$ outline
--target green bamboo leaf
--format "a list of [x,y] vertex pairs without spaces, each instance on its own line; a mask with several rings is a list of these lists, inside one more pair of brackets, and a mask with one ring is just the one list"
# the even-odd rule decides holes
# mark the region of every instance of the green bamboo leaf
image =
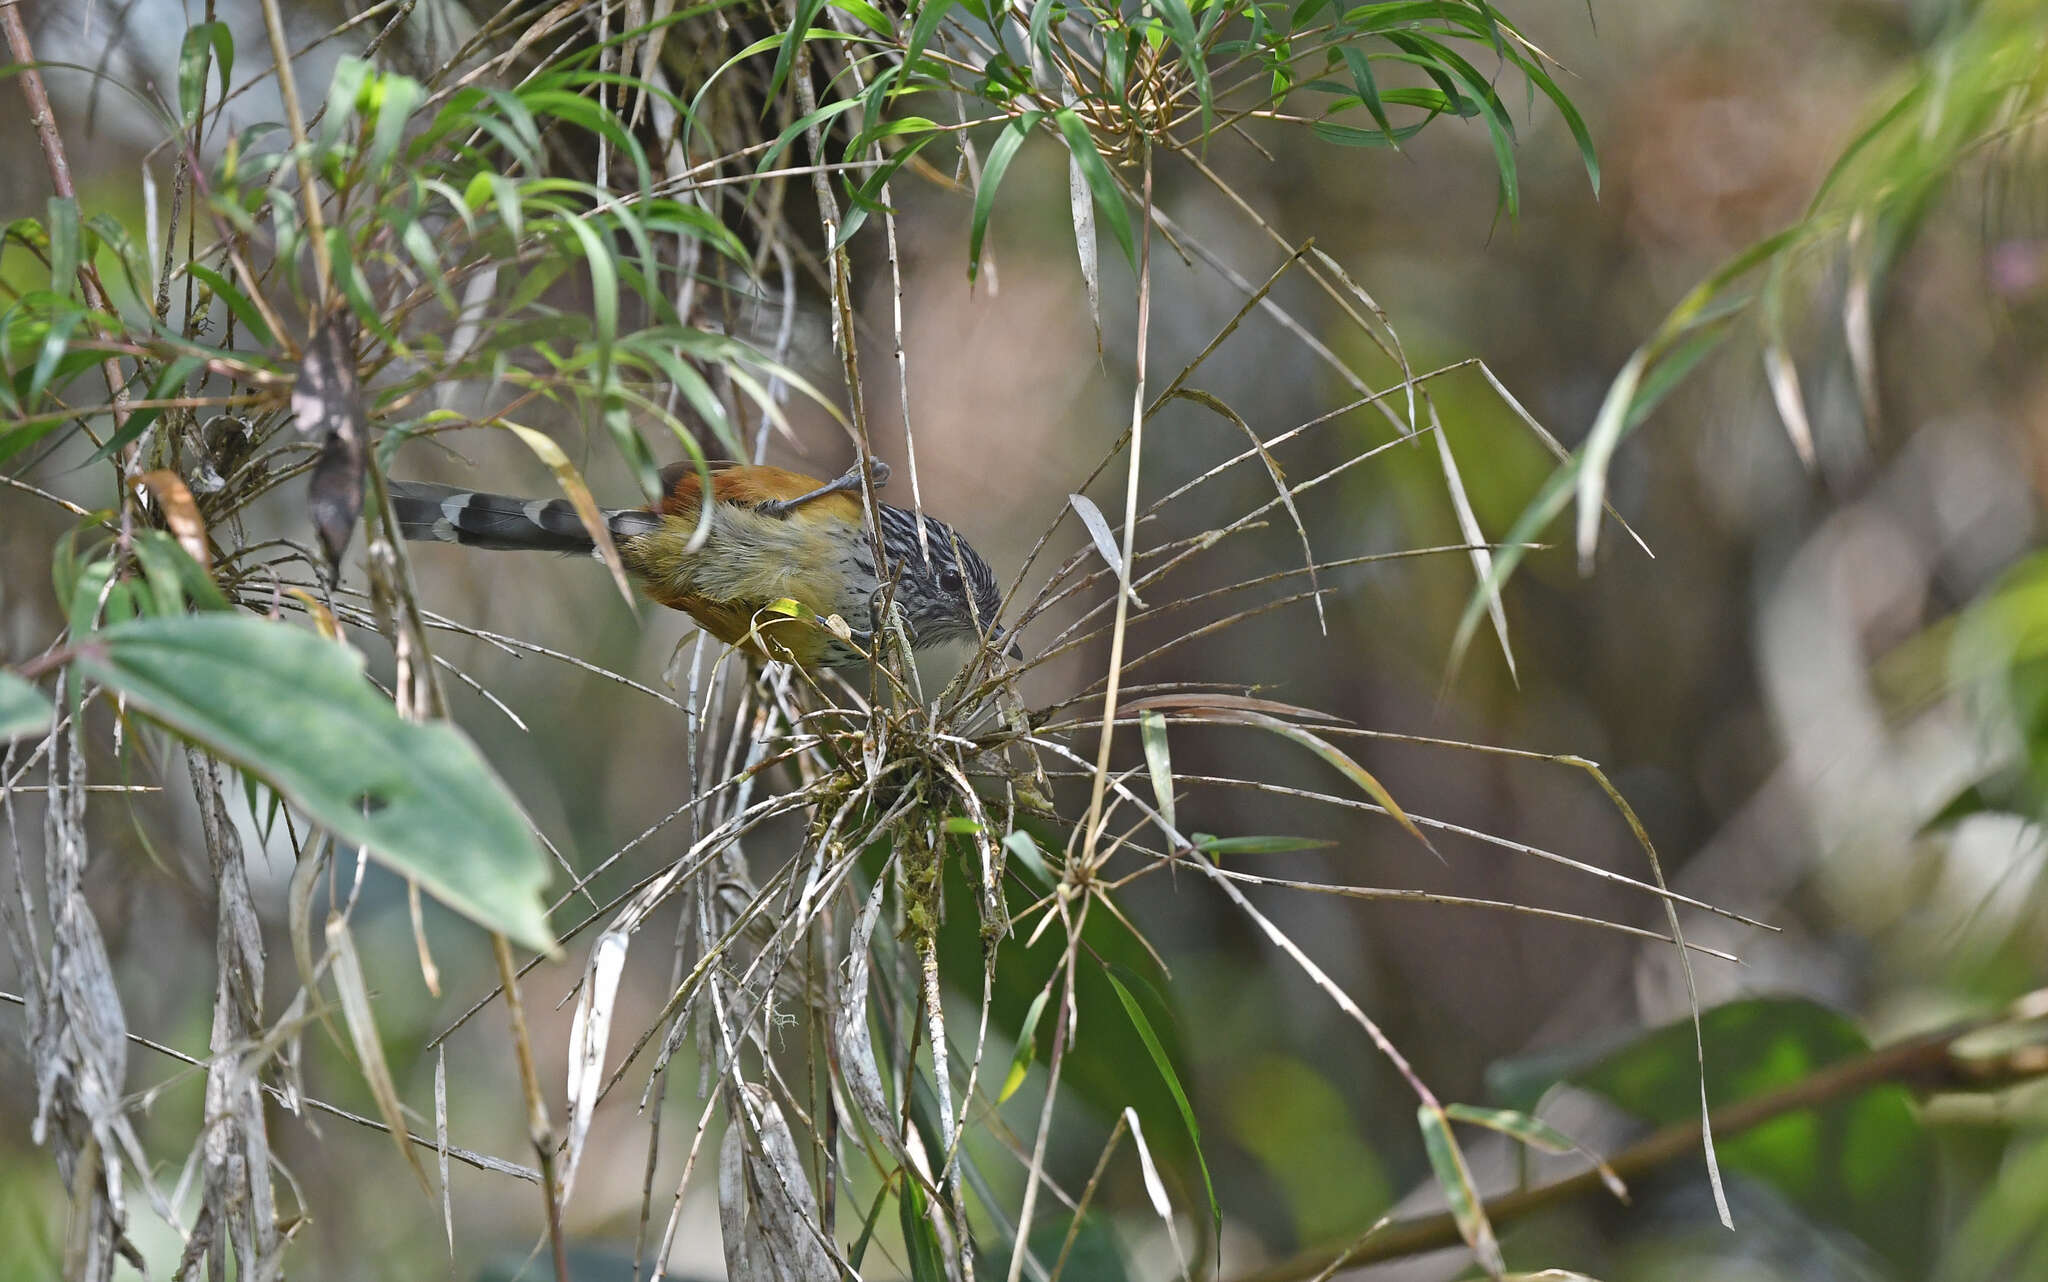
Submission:
[[1140,714],[1141,735],[1158,810],[1169,828],[1177,829],[1173,780],[1164,714],[1148,709]]
[[[83,224],[84,229],[98,244],[114,254],[121,270],[122,282],[127,286],[127,297],[114,297],[113,302],[130,304],[127,317],[136,329],[155,328],[155,318],[144,303],[152,276],[145,254],[123,226],[110,214],[103,212],[88,217]],[[93,252],[88,245],[88,257]]]
[[1390,146],[1398,146],[1394,130],[1389,121],[1374,77],[1370,68],[1370,59],[1364,51],[1351,45],[1344,45],[1339,51],[1352,77],[1362,103],[1369,112]]
[[210,62],[219,62],[219,77],[223,90],[228,85],[233,68],[234,52],[232,32],[225,22],[211,21],[195,24],[186,31],[179,56],[178,89],[181,117],[188,126],[197,119],[207,86]]
[[1333,847],[1336,843],[1330,840],[1285,836],[1258,836],[1220,837],[1197,833],[1192,840],[1197,849],[1212,855],[1259,854],[1284,853]]
[[970,234],[969,255],[969,278],[971,283],[977,278],[984,239],[997,188],[1016,153],[1044,113],[1037,111],[1027,111],[1008,125],[989,150],[975,194]]
[[331,961],[330,971],[361,1072],[391,1137],[425,1193],[431,1196],[432,1189],[409,1136],[409,1125],[374,1021],[369,990],[346,918],[334,913],[326,921],[325,934]]
[[[148,399],[157,400],[167,399],[183,392],[188,379],[206,365],[206,358],[196,355],[184,355],[176,358],[157,372],[150,385]],[[131,413],[125,422],[91,457],[87,462],[98,462],[116,455],[129,444],[137,440],[162,414],[161,408],[145,407]],[[5,447],[0,445],[0,456],[5,456]]]
[[[210,614],[139,620],[88,632],[75,666],[91,680],[125,695],[133,707],[257,776],[345,845],[357,845],[481,925],[538,951],[555,951],[540,891],[549,878],[548,863],[512,796],[471,742],[452,723],[407,723],[364,677],[361,654],[298,629],[244,615]],[[81,580],[80,593],[95,590],[90,573]]]
[[796,51],[801,42],[815,34],[829,35],[829,32],[814,32],[812,26],[814,20],[824,7],[824,0],[798,0],[793,22],[787,32],[778,37],[779,46],[769,85],[763,100],[764,114],[773,108],[784,83],[792,71]]
[[21,398],[24,403],[32,405],[39,401],[51,382],[68,350],[71,335],[85,319],[84,311],[70,310],[54,318],[47,327],[39,354]]
[[921,1187],[909,1171],[900,1173],[898,1198],[901,1228],[909,1261],[912,1282],[947,1282],[948,1276],[943,1253],[927,1213],[927,1202]]
[[52,292],[67,299],[74,298],[79,287],[78,272],[82,259],[79,211],[75,199],[52,196],[47,203],[47,224],[50,241],[50,287]]
[[1555,1127],[1528,1113],[1511,1109],[1491,1108],[1462,1104],[1450,1104],[1443,1111],[1453,1120],[1483,1127],[1506,1135],[1524,1144],[1552,1154],[1579,1153],[1592,1162],[1603,1183],[1618,1200],[1628,1203],[1629,1196],[1626,1185],[1607,1162]]
[[1134,271],[1138,268],[1138,255],[1129,215],[1120,190],[1085,123],[1074,108],[1068,107],[1055,113],[1055,120],[1071,154],[1080,167],[1098,208],[1108,222]]
[[1207,137],[1212,127],[1214,100],[1204,49],[1192,15],[1185,0],[1156,0],[1163,17],[1168,34],[1181,53],[1183,64],[1195,87],[1201,112],[1203,136]]
[[371,173],[382,174],[397,154],[413,114],[425,100],[425,89],[419,82],[402,75],[386,73],[374,76],[365,84],[364,95],[375,121],[367,159]]
[[1006,1102],[1024,1082],[1030,1065],[1036,1057],[1036,1030],[1052,990],[1050,986],[1040,990],[1028,1009],[1017,1037],[1016,1049],[997,1099],[998,1104]]
[[1248,710],[1208,711],[1206,719],[1247,725],[1266,730],[1304,746],[1352,780],[1405,829],[1433,853],[1437,853],[1429,839],[1399,805],[1380,781],[1355,760],[1327,740],[1305,728],[1279,718]]
[[1019,829],[1008,833],[1003,840],[1004,847],[1013,856],[1047,889],[1055,888],[1059,879],[1052,873],[1035,841],[1028,832]]
[[1104,972],[1174,1099],[1190,1138],[1205,1186],[1214,1222],[1219,1232],[1221,1224],[1220,1206],[1202,1149],[1198,1121],[1169,1058],[1137,999],[1112,970],[1105,968]]
[[958,0],[923,0],[911,29],[911,35],[906,45],[902,66],[913,70],[921,53],[928,44],[946,15]]
[[1460,1233],[1484,1270],[1491,1276],[1499,1278],[1506,1266],[1500,1248],[1462,1153],[1457,1144],[1444,1111],[1431,1102],[1418,1107],[1418,1117],[1428,1158]]
[[308,142],[317,160],[336,151],[345,133],[352,130],[357,120],[360,98],[366,83],[375,73],[374,66],[361,59],[344,55],[338,62],[333,73],[317,132]]
[[8,743],[21,738],[46,733],[55,714],[55,706],[48,696],[29,681],[11,672],[0,668],[0,743]]
[[1593,194],[1597,197],[1600,191],[1601,175],[1598,156],[1586,123],[1574,104],[1555,82],[1553,78],[1538,65],[1518,59],[1529,80],[1550,99],[1571,133],[1578,148]]
[[1519,187],[1517,163],[1514,155],[1515,135],[1511,118],[1488,82],[1464,60],[1442,45],[1409,32],[1389,32],[1385,37],[1406,52],[1389,55],[1393,59],[1418,64],[1452,98],[1472,102],[1487,125],[1496,160],[1502,204],[1511,219],[1519,215]]

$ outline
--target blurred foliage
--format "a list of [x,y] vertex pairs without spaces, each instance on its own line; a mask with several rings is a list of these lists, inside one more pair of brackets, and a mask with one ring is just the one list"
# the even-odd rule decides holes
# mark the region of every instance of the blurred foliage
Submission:
[[[2048,102],[2048,11],[2032,0],[1986,0],[1956,9],[1899,87],[1883,94],[1870,119],[1837,156],[1798,222],[1746,247],[1693,287],[1634,351],[1609,386],[1584,442],[1517,519],[1492,572],[1496,581],[1512,573],[1525,548],[1573,500],[1577,508],[1575,543],[1582,565],[1590,565],[1597,545],[1610,465],[1619,445],[1748,318],[1756,323],[1766,378],[1785,433],[1808,466],[1816,461],[1812,423],[1789,343],[1799,309],[1827,277],[1839,278],[1837,306],[1865,425],[1874,430],[1881,418],[1874,319],[1899,260],[1915,243],[1931,211],[1966,176],[2009,165],[2019,182],[2031,182],[2032,156]],[[1489,586],[1483,583],[1468,602],[1453,646],[1454,662],[1477,631]]]
[[[1723,1168],[1764,1180],[1818,1221],[1852,1232],[1880,1256],[1900,1279],[1925,1277],[1934,1235],[1934,1149],[1905,1086],[1885,1084],[1775,1118],[1718,1143]],[[1703,1014],[1706,1095],[1716,1110],[1796,1085],[1825,1066],[1864,1054],[1871,1046],[1851,1020],[1811,1001],[1764,998],[1721,1006]],[[1690,1020],[1646,1034],[1626,1045],[1499,1063],[1488,1074],[1492,1093],[1510,1107],[1532,1112],[1549,1089],[1563,1082],[1599,1094],[1639,1119],[1657,1125],[1687,1121],[1697,1114],[1701,1081]]]

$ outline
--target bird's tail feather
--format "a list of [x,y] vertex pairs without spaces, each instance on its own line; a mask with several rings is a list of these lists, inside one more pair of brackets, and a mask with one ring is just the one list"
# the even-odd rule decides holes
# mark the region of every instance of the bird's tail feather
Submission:
[[[409,540],[442,541],[484,548],[589,553],[594,547],[593,538],[567,499],[540,500],[477,492],[458,487],[420,482],[395,481],[390,484],[391,497],[402,535]],[[660,519],[645,511],[606,511],[607,521],[615,538],[644,533],[658,525]]]

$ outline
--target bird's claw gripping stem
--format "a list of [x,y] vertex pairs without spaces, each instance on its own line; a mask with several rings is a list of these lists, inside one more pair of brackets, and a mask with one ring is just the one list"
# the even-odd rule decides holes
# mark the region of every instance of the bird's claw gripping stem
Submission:
[[[862,484],[862,466],[858,461],[841,476],[807,493],[792,498],[763,501],[757,509],[768,516],[782,517],[804,504],[831,494],[845,492],[858,492]],[[880,458],[870,458],[869,463],[875,488],[879,489],[885,485],[891,473],[889,465]]]

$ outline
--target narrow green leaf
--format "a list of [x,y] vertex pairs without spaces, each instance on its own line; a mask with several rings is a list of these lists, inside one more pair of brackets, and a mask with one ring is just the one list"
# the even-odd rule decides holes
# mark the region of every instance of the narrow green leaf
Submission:
[[1155,0],[1169,35],[1180,51],[1183,67],[1194,85],[1201,112],[1202,133],[1205,138],[1212,129],[1214,101],[1203,45],[1192,15],[1185,0]]
[[1017,1037],[1016,1049],[997,1099],[998,1104],[1006,1102],[1026,1079],[1030,1065],[1036,1057],[1036,1030],[1053,988],[1049,986],[1041,989],[1028,1009]]
[[1068,107],[1055,113],[1055,120],[1073,158],[1078,164],[1094,198],[1098,209],[1107,220],[1133,270],[1138,270],[1138,256],[1130,218],[1122,194],[1085,123],[1074,108]]
[[1576,480],[1578,512],[1576,541],[1582,572],[1591,569],[1602,514],[1608,465],[1626,429],[1628,414],[1651,354],[1646,346],[1634,352],[1610,386],[1580,452],[1581,463]]
[[1013,856],[1048,890],[1057,886],[1058,880],[1051,871],[1036,843],[1028,832],[1019,829],[1008,833],[1003,840],[1004,847]]
[[218,271],[199,263],[194,262],[186,264],[184,271],[207,285],[249,332],[251,338],[267,349],[275,347],[275,338],[261,314],[243,291]]
[[396,156],[412,116],[425,99],[425,89],[419,82],[402,75],[385,72],[370,79],[365,88],[374,123],[367,160],[371,173],[382,174]]
[[909,1261],[912,1282],[947,1282],[948,1276],[944,1261],[944,1255],[926,1211],[927,1203],[922,1189],[910,1171],[900,1172],[898,1197],[901,1228]]
[[1570,99],[1555,82],[1539,65],[1524,63],[1524,70],[1531,82],[1550,99],[1566,124],[1578,147],[1593,193],[1596,197],[1600,194],[1601,176],[1598,155],[1585,121]]
[[47,226],[50,239],[50,287],[52,292],[66,299],[76,298],[79,288],[78,273],[82,258],[79,212],[75,199],[52,196],[47,201]]
[[36,405],[49,385],[67,351],[71,335],[86,318],[83,311],[69,311],[54,318],[46,329],[41,349],[21,399],[25,404]]
[[1284,836],[1256,836],[1222,837],[1199,835],[1193,839],[1196,847],[1206,853],[1213,855],[1256,854],[1284,853],[1329,848],[1337,844],[1331,840]]
[[[206,364],[205,358],[197,355],[185,355],[176,358],[157,372],[150,385],[149,400],[168,399],[182,392],[188,379]],[[111,435],[87,462],[98,462],[115,456],[128,445],[137,440],[162,414],[161,408],[145,407],[132,412],[120,429]]]
[[1221,1222],[1220,1207],[1202,1148],[1198,1122],[1171,1062],[1137,999],[1112,970],[1105,968],[1104,972],[1174,1099],[1190,1138],[1205,1186],[1213,1219],[1220,1232]]
[[1140,726],[1144,749],[1158,810],[1169,828],[1178,829],[1175,814],[1174,788],[1165,718],[1161,712],[1150,710],[1140,713]]
[[[127,231],[111,214],[101,212],[86,218],[83,227],[98,243],[114,253],[121,269],[123,282],[127,287],[128,299],[114,298],[115,303],[142,304],[147,296],[145,292],[152,275],[144,253]],[[154,316],[146,311],[139,315],[130,313],[137,328],[154,325]]]
[[324,928],[331,961],[330,970],[359,1067],[390,1135],[424,1191],[431,1197],[432,1189],[409,1136],[409,1125],[373,1018],[368,987],[346,918],[336,914],[329,917]]
[[1626,1185],[1607,1162],[1555,1127],[1528,1113],[1510,1109],[1491,1108],[1462,1104],[1452,1104],[1445,1107],[1445,1114],[1453,1120],[1483,1127],[1507,1135],[1521,1143],[1552,1154],[1578,1153],[1592,1161],[1603,1183],[1616,1198],[1625,1203],[1629,1201]]
[[1389,145],[1398,145],[1395,132],[1388,118],[1370,67],[1370,59],[1363,50],[1351,45],[1340,47],[1341,55],[1352,77],[1362,102],[1380,129]]
[[794,20],[787,32],[782,35],[768,88],[764,97],[764,114],[774,106],[785,81],[792,72],[796,50],[802,41],[815,34],[812,28],[812,22],[824,7],[824,0],[797,0]]
[[1464,1158],[1452,1134],[1446,1114],[1434,1104],[1423,1104],[1418,1109],[1418,1118],[1428,1158],[1460,1233],[1484,1270],[1491,1276],[1498,1277],[1506,1268],[1501,1251]]
[[181,117],[188,126],[196,120],[207,88],[210,63],[217,61],[220,67],[220,82],[224,89],[229,83],[234,57],[232,32],[225,22],[211,21],[194,24],[185,32],[179,57],[178,88]]
[[975,194],[969,245],[969,281],[977,279],[986,230],[998,185],[1016,153],[1043,115],[1040,111],[1027,111],[1008,125],[989,150]]
[[1210,712],[1207,719],[1243,724],[1266,730],[1304,746],[1352,780],[1405,829],[1434,854],[1435,848],[1428,838],[1375,777],[1355,760],[1327,740],[1302,727],[1276,717],[1247,710],[1232,710],[1227,712]]
[[914,69],[920,55],[935,34],[940,24],[958,0],[924,0],[918,9],[905,50],[903,66],[908,69]]

